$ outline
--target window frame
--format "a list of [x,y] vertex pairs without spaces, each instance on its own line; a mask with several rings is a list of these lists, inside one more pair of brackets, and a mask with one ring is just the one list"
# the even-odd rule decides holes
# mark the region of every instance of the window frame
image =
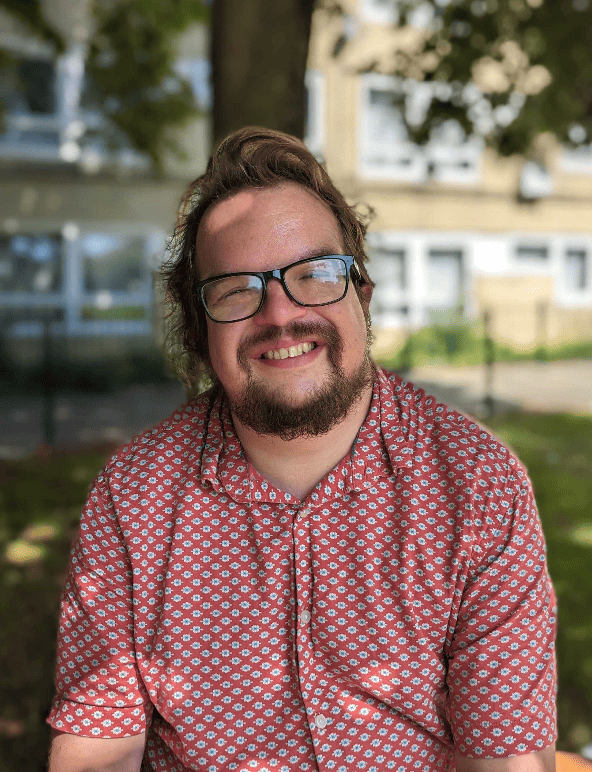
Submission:
[[[397,90],[397,79],[392,76],[375,73],[366,73],[359,77],[358,112],[358,168],[361,176],[367,179],[390,180],[420,182],[425,181],[425,161],[419,148],[408,140],[396,144],[388,140],[378,144],[372,137],[370,100],[372,91],[389,91],[395,94]],[[368,159],[368,154],[376,151],[387,153],[386,161],[375,162]]]
[[[94,223],[83,228],[75,223],[29,223],[21,232],[25,235],[55,234],[61,232],[63,240],[63,272],[62,285],[59,292],[42,294],[31,292],[0,292],[0,305],[8,312],[23,309],[34,313],[52,309],[60,316],[55,328],[57,333],[68,336],[119,335],[151,335],[154,327],[153,309],[154,303],[154,290],[153,273],[160,265],[165,253],[166,235],[150,226],[139,224],[123,228],[107,223]],[[85,290],[82,248],[82,239],[94,234],[139,238],[143,240],[143,286],[135,291],[115,291],[110,293],[113,305],[124,303],[128,306],[142,306],[146,309],[144,318],[135,320],[117,319],[83,319],[83,309],[91,305],[99,307],[102,290],[92,291]],[[40,337],[43,333],[43,325],[36,321],[16,322],[11,334],[15,337]]]

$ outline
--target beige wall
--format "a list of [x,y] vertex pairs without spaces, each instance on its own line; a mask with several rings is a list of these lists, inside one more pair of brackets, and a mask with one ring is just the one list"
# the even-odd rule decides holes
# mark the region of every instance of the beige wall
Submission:
[[[414,46],[421,34],[367,23],[360,15],[359,0],[345,0],[341,3],[346,12],[357,18],[354,36],[337,58],[332,55],[336,41],[345,30],[343,18],[320,10],[315,13],[308,67],[323,73],[325,79],[326,101],[324,114],[326,163],[329,173],[351,202],[365,202],[376,211],[370,231],[397,231],[446,233],[463,232],[498,234],[592,234],[592,161],[589,173],[574,174],[562,168],[560,148],[546,136],[540,150],[553,176],[552,194],[531,203],[518,203],[518,193],[523,162],[521,158],[501,159],[488,149],[482,154],[480,174],[473,184],[414,183],[363,179],[359,171],[359,116],[360,72],[372,62],[377,63],[377,69],[387,72],[394,51]],[[469,304],[478,313],[489,307],[494,315],[494,337],[520,347],[537,346],[542,336],[551,344],[592,337],[592,310],[587,308],[565,309],[559,307],[552,279],[548,276],[477,276],[469,285]],[[396,345],[401,332],[377,330],[376,351]]]
[[[513,230],[544,231],[558,230],[579,232],[592,230],[592,162],[589,173],[577,174],[562,170],[560,150],[549,137],[541,144],[546,163],[553,174],[553,191],[550,196],[532,204],[518,203],[517,196],[523,159],[516,157],[501,159],[488,149],[482,154],[480,178],[476,184],[465,184],[375,182],[362,179],[358,172],[358,139],[359,77],[364,68],[374,62],[378,71],[387,71],[394,50],[413,45],[413,39],[422,36],[418,30],[410,33],[357,20],[356,35],[337,58],[332,55],[335,44],[344,29],[342,18],[320,10],[315,13],[308,66],[324,74],[326,86],[325,125],[325,157],[328,171],[353,199],[366,199],[377,211],[376,229],[405,229],[428,228],[451,231],[478,226],[480,230],[495,232]],[[347,0],[343,5],[347,12],[353,15],[360,13],[357,0]]]

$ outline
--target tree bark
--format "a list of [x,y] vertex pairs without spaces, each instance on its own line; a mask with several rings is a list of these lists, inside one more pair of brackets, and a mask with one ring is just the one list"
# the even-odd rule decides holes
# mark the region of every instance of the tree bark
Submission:
[[283,131],[303,138],[305,126],[305,86],[304,82],[314,0],[214,0],[212,16],[212,55],[214,100],[213,113],[213,137],[215,145],[232,131],[247,125],[256,125]]

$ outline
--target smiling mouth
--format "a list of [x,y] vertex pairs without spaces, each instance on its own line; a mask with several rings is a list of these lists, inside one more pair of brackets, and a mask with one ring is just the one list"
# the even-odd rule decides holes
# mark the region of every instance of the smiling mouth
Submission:
[[316,344],[311,342],[309,343],[304,343],[287,348],[282,348],[265,352],[262,356],[263,359],[275,359],[275,360],[298,357],[309,352],[318,346]]

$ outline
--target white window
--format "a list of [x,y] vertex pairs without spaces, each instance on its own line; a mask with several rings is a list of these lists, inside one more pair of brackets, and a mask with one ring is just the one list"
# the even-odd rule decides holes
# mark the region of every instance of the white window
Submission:
[[516,247],[516,258],[524,264],[530,264],[532,265],[543,264],[549,259],[549,249],[547,245],[541,244],[521,244]]
[[146,258],[146,238],[140,235],[132,236],[117,234],[91,233],[81,237],[79,245],[79,256],[82,280],[82,286],[80,315],[82,320],[135,320],[147,318],[150,295],[150,278]]
[[0,306],[10,310],[10,335],[38,337],[43,332],[38,313],[43,309],[53,309],[66,335],[121,334],[148,334],[152,325],[152,256],[163,253],[161,234],[138,231],[130,233],[101,232],[81,233],[74,223],[65,224],[61,233],[43,232],[22,232],[0,235]]
[[317,158],[322,159],[324,154],[324,118],[325,96],[325,81],[323,76],[319,71],[307,70],[305,78],[306,99],[305,104],[305,135],[304,140],[308,148]]
[[585,249],[567,249],[565,255],[565,280],[566,288],[571,291],[580,291],[586,289],[588,282],[588,256]]
[[531,162],[524,162],[522,168],[520,180],[520,193],[526,200],[534,200],[551,195],[553,191],[553,180],[551,175],[545,167],[539,164]]
[[382,247],[370,247],[368,268],[371,279],[375,282],[371,306],[372,318],[378,325],[386,327],[397,327],[406,320],[408,313],[408,300],[406,292],[408,281],[407,274],[408,270],[406,253],[404,249],[390,249]]
[[435,311],[451,310],[462,306],[464,293],[464,276],[463,253],[458,249],[431,249],[428,253],[427,276],[427,305]]
[[64,256],[61,234],[40,234],[18,233],[13,235],[0,235],[0,293],[23,294],[38,296],[58,295],[63,290]]
[[397,24],[399,16],[397,8],[397,0],[360,0],[361,6],[361,14],[364,19],[371,23],[388,24]]
[[5,105],[5,126],[0,138],[0,155],[6,157],[23,157],[27,159],[52,160],[59,157],[60,139],[63,122],[60,119],[57,70],[54,62],[50,57],[36,56],[17,56],[12,66],[5,67],[0,75],[0,99]]
[[406,129],[403,121],[404,95],[392,77],[375,74],[361,76],[361,101],[359,135],[360,170],[363,176],[373,178],[410,180],[417,181],[422,180],[425,174],[425,161],[422,157],[420,149],[408,141]]
[[451,183],[474,183],[478,181],[480,170],[480,161],[484,144],[476,138],[470,140],[466,139],[462,127],[455,120],[445,121],[425,149],[428,166],[428,177],[440,182]]
[[474,184],[479,178],[482,143],[479,139],[467,140],[460,124],[452,120],[444,122],[425,147],[419,147],[410,141],[403,118],[406,114],[409,121],[421,121],[431,99],[431,88],[428,84],[402,83],[393,77],[376,74],[367,74],[361,78],[361,100],[359,135],[360,139],[360,173],[367,178],[402,180],[422,182],[429,178],[446,183]]

